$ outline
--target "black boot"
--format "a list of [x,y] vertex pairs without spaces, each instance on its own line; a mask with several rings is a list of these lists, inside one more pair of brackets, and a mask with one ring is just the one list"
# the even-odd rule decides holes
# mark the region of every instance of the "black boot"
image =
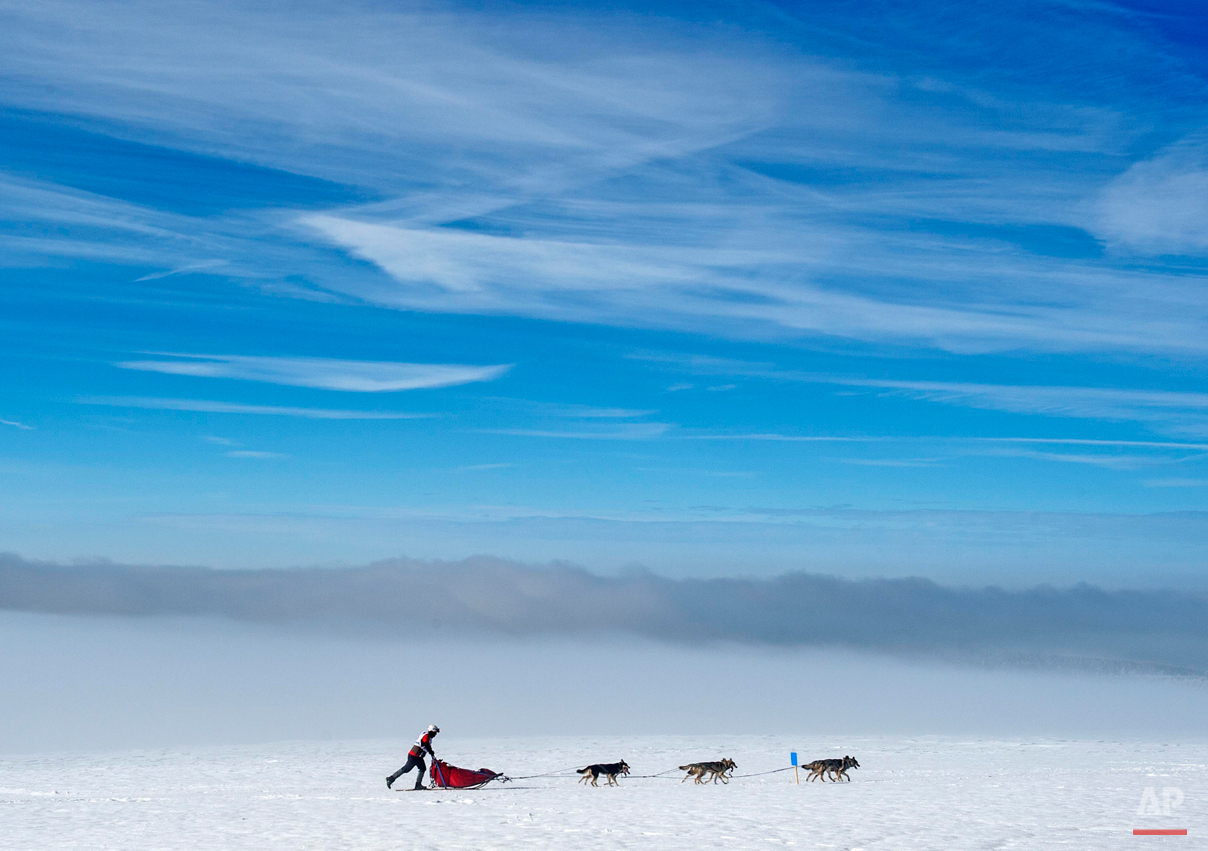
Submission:
[[391,790],[393,782],[400,776],[396,773],[387,777],[386,780],[387,788]]

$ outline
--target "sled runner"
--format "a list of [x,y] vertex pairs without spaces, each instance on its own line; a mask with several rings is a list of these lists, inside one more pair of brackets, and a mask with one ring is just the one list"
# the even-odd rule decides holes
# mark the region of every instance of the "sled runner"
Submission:
[[432,782],[432,788],[471,789],[480,788],[493,780],[504,782],[508,779],[505,775],[483,768],[472,770],[455,767],[441,760],[434,759],[429,771]]

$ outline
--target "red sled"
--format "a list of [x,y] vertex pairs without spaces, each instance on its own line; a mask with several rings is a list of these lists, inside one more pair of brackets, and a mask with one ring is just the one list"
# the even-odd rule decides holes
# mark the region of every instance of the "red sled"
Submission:
[[434,760],[429,770],[432,782],[432,788],[468,789],[480,788],[493,780],[506,781],[508,778],[501,774],[488,769],[471,770],[455,767],[441,760]]

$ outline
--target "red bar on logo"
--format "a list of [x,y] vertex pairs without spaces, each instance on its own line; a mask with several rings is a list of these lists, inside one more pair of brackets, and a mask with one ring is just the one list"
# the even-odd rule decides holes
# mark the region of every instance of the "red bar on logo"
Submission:
[[1188,829],[1133,829],[1133,835],[1188,835]]

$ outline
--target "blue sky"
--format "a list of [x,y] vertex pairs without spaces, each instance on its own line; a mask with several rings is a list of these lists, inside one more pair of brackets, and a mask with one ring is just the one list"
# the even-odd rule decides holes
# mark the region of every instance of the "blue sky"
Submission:
[[923,574],[952,581],[1199,585],[1208,525],[1208,298],[1208,52],[1194,4],[1085,2],[579,5],[138,3],[53,2],[5,5],[0,23],[0,358],[0,548],[36,558],[89,558],[237,566],[352,564],[383,557],[565,559],[606,571],[636,562],[673,575],[763,573],[797,569],[853,575]]

